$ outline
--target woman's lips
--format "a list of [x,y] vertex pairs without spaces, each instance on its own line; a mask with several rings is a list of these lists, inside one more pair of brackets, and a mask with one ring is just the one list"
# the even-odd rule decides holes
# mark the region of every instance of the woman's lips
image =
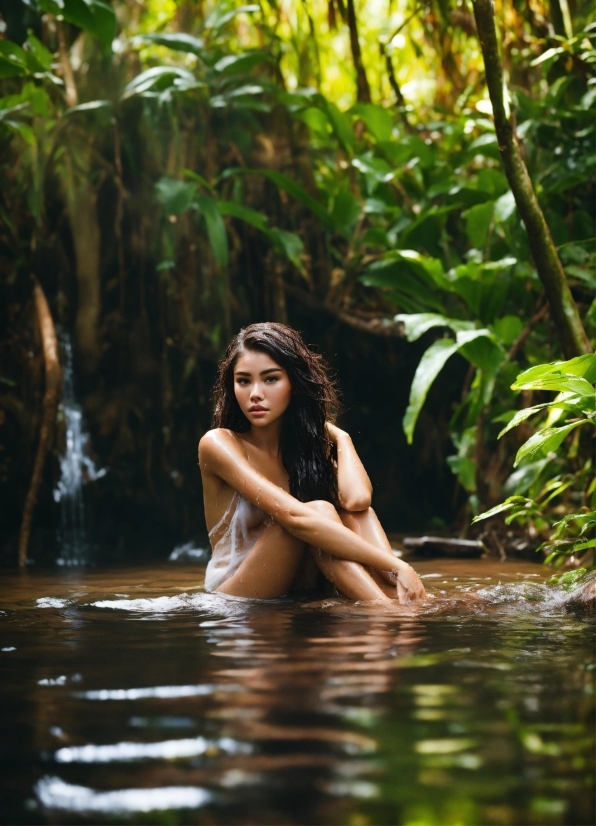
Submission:
[[264,415],[268,412],[266,408],[256,406],[254,407],[249,408],[249,412],[251,415],[260,416]]

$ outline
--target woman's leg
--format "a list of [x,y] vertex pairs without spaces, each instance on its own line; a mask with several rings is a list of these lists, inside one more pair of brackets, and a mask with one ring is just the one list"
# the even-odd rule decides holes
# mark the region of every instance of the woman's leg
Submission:
[[[391,551],[392,549],[386,534],[374,510],[370,507],[364,511],[354,512],[340,510],[339,515],[344,525],[370,543],[378,547],[385,548]],[[369,569],[372,577],[388,597],[396,598],[396,576],[389,572],[385,572]]]
[[268,599],[279,597],[288,592],[301,564],[305,547],[304,543],[291,535],[280,526],[275,523],[264,531],[232,576],[216,589],[220,593],[249,598]]
[[[339,592],[350,599],[357,600],[374,600],[389,601],[391,596],[395,596],[395,587],[392,593],[385,593],[382,586],[375,578],[368,569],[359,563],[335,557],[316,548],[311,547],[310,551],[318,567],[326,578],[333,583]],[[390,548],[387,538],[371,509],[361,513],[366,514],[370,511],[374,518],[369,526],[366,519],[360,518],[353,520],[347,519],[345,515],[359,517],[361,514],[349,514],[345,511],[338,512],[332,504],[323,500],[307,503],[325,516],[336,520],[375,544],[382,546],[382,541]],[[384,540],[376,536],[374,521],[375,519]]]

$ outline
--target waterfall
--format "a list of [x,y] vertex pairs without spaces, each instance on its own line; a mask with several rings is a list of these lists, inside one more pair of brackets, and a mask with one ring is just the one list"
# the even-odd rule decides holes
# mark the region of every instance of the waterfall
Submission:
[[61,519],[58,534],[60,550],[57,561],[58,565],[84,565],[88,560],[90,550],[85,531],[85,517],[83,497],[83,485],[105,475],[106,469],[97,469],[94,463],[87,453],[89,436],[85,429],[82,410],[76,399],[75,393],[72,348],[70,337],[62,331],[59,336],[63,368],[63,393],[59,410],[65,424],[65,451],[60,460],[60,479],[54,491],[54,500],[60,503]]

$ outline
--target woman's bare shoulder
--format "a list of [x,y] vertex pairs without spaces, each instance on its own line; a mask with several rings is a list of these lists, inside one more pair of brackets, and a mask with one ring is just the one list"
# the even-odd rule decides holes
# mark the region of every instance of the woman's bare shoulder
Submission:
[[231,449],[239,450],[237,442],[230,430],[223,428],[213,428],[205,433],[199,442],[199,458],[203,457],[219,455],[223,449],[227,452]]

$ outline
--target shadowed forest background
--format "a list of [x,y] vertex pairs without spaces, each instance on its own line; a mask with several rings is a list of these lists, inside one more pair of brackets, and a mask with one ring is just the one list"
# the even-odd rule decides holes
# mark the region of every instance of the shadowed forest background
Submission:
[[[591,4],[582,0],[497,0],[494,21],[489,3],[441,0],[262,0],[257,4],[157,0],[105,3],[94,0],[1,0],[0,5],[0,552],[4,565],[15,564],[24,519],[29,519],[28,557],[41,562],[55,558],[60,508],[55,496],[66,432],[59,402],[66,336],[73,342],[75,391],[89,433],[88,456],[102,474],[84,485],[88,535],[102,561],[167,555],[180,542],[206,538],[196,444],[211,424],[211,391],[218,361],[232,334],[251,321],[276,320],[296,326],[331,364],[343,396],[340,425],[350,432],[374,483],[374,506],[389,531],[465,531],[474,515],[513,495],[534,503],[521,520],[534,550],[548,534],[551,521],[593,509],[592,427],[577,427],[575,418],[512,467],[517,450],[536,430],[527,419],[499,441],[498,434],[519,409],[552,401],[550,390],[582,394],[574,384],[511,390],[516,375],[539,364],[589,355],[596,332],[594,222],[596,58]],[[577,413],[561,404],[545,414],[548,429]],[[501,521],[486,529],[486,545],[499,552]],[[52,327],[62,342],[61,369],[51,352]],[[477,30],[493,26],[498,50]],[[594,406],[584,390],[582,416]],[[591,384],[596,376],[569,369]]]

